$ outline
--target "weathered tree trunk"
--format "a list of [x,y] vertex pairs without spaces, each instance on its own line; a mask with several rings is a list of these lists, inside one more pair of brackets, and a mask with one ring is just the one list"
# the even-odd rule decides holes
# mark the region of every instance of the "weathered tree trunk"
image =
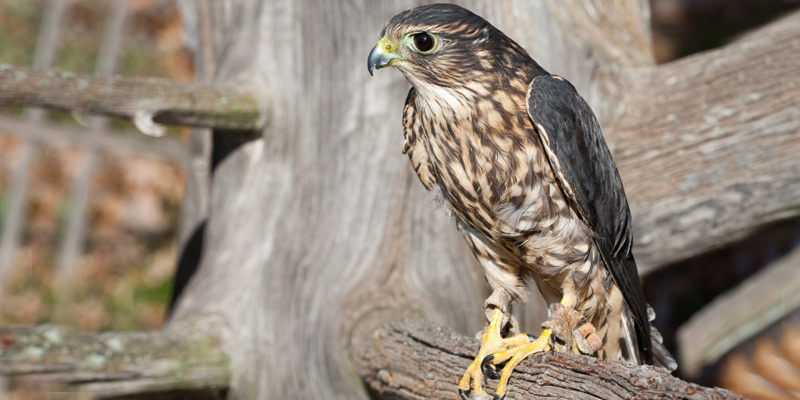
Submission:
[[[372,335],[379,326],[402,317],[423,318],[471,335],[483,325],[482,301],[487,294],[482,275],[450,221],[434,209],[401,152],[400,114],[408,85],[399,74],[382,73],[371,79],[366,72],[365,57],[377,39],[382,24],[396,13],[418,4],[412,1],[375,2],[363,0],[336,2],[300,0],[223,0],[181,1],[189,42],[203,49],[200,68],[218,84],[241,84],[261,95],[269,123],[260,139],[241,145],[216,164],[209,193],[186,193],[190,196],[211,196],[200,266],[176,305],[168,327],[217,334],[232,359],[234,374],[231,395],[235,398],[291,399],[295,398],[356,399],[368,397],[352,356],[372,344]],[[461,1],[521,43],[546,69],[569,78],[589,101],[610,131],[612,142],[637,135],[660,135],[663,131],[624,122],[659,103],[649,96],[625,98],[628,90],[641,92],[659,83],[652,63],[646,1],[607,2],[598,0],[484,1]],[[797,215],[797,203],[790,202],[792,211],[781,216]],[[696,93],[689,93],[685,105],[698,99]],[[627,164],[621,163],[624,179],[630,174]],[[542,319],[532,317],[528,327],[537,325]],[[641,87],[635,82],[656,82]],[[797,76],[797,66],[787,68]]]

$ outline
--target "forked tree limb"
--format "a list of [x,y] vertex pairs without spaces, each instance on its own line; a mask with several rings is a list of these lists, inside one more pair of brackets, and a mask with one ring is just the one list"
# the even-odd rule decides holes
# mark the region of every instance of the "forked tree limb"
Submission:
[[41,107],[60,110],[119,117],[132,119],[139,125],[157,123],[157,124],[215,128],[240,131],[254,131],[262,128],[266,120],[259,102],[252,93],[239,88],[180,82],[167,79],[73,74],[55,69],[0,65],[0,105],[9,106]]
[[[421,320],[403,320],[388,324],[375,332],[371,343],[364,343],[362,352],[357,359],[360,374],[370,389],[388,399],[458,399],[457,382],[478,351],[479,341]],[[734,399],[742,397],[723,389],[704,387],[680,380],[662,369],[648,366],[634,366],[620,362],[605,361],[590,357],[553,353],[545,353],[527,358],[515,371],[510,381],[507,399],[561,398],[581,399]],[[489,381],[489,390],[496,386],[496,381]]]

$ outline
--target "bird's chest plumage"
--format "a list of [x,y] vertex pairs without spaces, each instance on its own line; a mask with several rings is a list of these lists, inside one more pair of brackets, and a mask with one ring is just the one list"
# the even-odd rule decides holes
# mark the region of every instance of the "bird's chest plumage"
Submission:
[[447,93],[437,93],[427,99],[423,92],[403,117],[406,128],[408,152],[415,170],[422,181],[442,206],[453,216],[477,258],[481,260],[489,280],[498,282],[517,298],[524,298],[523,270],[534,275],[541,290],[557,301],[565,285],[585,291],[592,287],[589,278],[597,261],[590,254],[591,233],[569,206],[527,111],[515,104],[526,104],[524,95],[499,97],[487,95],[472,99]]
[[[438,186],[433,191],[438,200],[459,220],[493,240],[499,240],[513,235],[519,226],[510,226],[515,213],[524,207],[527,219],[537,223],[548,219],[554,210],[549,204],[551,195],[557,191],[540,144],[524,109],[508,109],[511,102],[478,100],[471,104],[466,99],[454,104],[441,102],[441,96],[439,103],[422,105],[420,113],[421,123],[421,140],[430,159],[431,171]],[[534,209],[525,208],[531,204],[544,205]],[[529,230],[537,229],[532,225]]]

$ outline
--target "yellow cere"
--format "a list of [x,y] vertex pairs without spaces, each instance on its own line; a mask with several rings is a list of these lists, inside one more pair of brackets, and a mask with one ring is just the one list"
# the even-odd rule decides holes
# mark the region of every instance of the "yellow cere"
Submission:
[[390,40],[384,37],[384,38],[380,39],[379,43],[379,47],[385,52],[389,53],[394,51],[395,49],[394,45],[392,44]]

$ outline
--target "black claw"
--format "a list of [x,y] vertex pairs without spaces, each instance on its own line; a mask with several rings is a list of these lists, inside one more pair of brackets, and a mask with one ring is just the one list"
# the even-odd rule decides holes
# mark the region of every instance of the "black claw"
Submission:
[[471,390],[465,392],[465,391],[460,388],[458,390],[459,395],[462,400],[469,400],[469,393]]
[[494,358],[494,354],[490,354],[483,359],[481,363],[481,370],[485,376],[491,379],[497,379],[501,376],[493,366],[489,364]]
[[535,341],[537,338],[536,336],[526,333],[525,333],[528,338],[531,342]]
[[494,394],[493,400],[502,400],[506,397],[505,396],[499,397],[501,396],[495,395]]

